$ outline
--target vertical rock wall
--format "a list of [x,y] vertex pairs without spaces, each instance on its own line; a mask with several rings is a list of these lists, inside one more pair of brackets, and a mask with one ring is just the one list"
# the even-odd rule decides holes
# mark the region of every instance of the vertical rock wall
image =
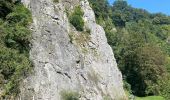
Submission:
[[[35,67],[33,72],[28,78],[24,80],[21,86],[21,92],[19,96],[20,100],[62,100],[62,92],[67,93],[71,92],[78,93],[80,100],[105,100],[107,97],[107,100],[126,100],[125,94],[123,88],[122,77],[120,72],[117,67],[113,52],[111,48],[108,44],[103,28],[96,23],[94,13],[89,4],[87,0],[59,0],[59,3],[54,3],[53,0],[22,0],[25,6],[31,10],[33,17],[33,22],[31,28],[33,32],[32,47],[30,54],[30,59],[32,60]],[[90,34],[82,32],[77,32],[71,24],[70,26],[66,12],[70,12],[74,7],[80,5],[84,13],[83,18],[85,22],[85,28],[89,30]]]

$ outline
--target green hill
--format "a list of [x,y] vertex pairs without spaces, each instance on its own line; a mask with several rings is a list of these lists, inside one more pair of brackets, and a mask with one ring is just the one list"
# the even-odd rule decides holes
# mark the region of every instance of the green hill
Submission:
[[[153,14],[143,9],[134,8],[130,6],[127,2],[123,0],[119,0],[115,1],[113,5],[110,6],[106,0],[89,0],[93,9],[95,13],[97,22],[104,27],[108,41],[114,51],[118,66],[121,71],[122,72],[125,84],[124,85],[125,89],[129,91],[132,94],[141,97],[149,96],[160,95],[164,97],[168,100],[170,99],[170,59],[169,61],[170,55],[170,16],[160,13]],[[152,97],[146,97],[151,100]]]

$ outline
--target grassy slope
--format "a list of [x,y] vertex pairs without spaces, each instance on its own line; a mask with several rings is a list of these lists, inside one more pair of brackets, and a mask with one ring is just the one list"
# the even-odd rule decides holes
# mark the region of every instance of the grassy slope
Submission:
[[165,100],[163,97],[159,96],[150,96],[146,97],[138,97],[134,100]]

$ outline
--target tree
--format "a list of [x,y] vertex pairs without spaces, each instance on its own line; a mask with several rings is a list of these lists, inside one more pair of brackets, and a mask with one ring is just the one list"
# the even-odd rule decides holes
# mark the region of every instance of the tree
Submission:
[[146,10],[140,9],[138,9],[134,8],[127,4],[127,1],[119,0],[118,0],[114,2],[112,8],[112,15],[113,23],[117,26],[121,27],[125,27],[126,22],[130,22],[132,21],[137,22],[138,20],[149,18],[149,14]]
[[[163,80],[163,76],[164,78],[165,74],[167,74],[165,66],[165,57],[161,50],[159,48],[149,44],[140,47],[139,48],[135,50],[134,55],[133,53],[133,58],[129,58],[129,56],[131,57],[132,55],[126,55],[125,58],[126,62],[125,63],[127,62],[127,64],[125,68],[125,70],[129,70],[130,72],[127,73],[125,72],[127,75],[127,81],[132,85],[132,89],[136,95],[142,96],[149,95],[158,95],[160,91],[160,87],[161,88],[158,82],[159,80]],[[133,75],[133,79],[132,77]],[[135,76],[137,77],[134,77]]]
[[90,3],[93,9],[97,19],[100,17],[104,18],[102,19],[108,18],[111,14],[111,10],[109,4],[107,0],[89,0]]

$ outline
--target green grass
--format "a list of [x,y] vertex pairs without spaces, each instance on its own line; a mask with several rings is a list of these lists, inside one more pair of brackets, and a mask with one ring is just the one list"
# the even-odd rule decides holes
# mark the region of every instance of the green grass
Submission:
[[[136,95],[134,100],[164,100],[166,99],[160,96],[152,96],[142,97],[138,97]],[[126,90],[125,92],[128,97],[130,96],[130,93]]]
[[159,96],[149,96],[147,97],[136,97],[136,99],[134,100],[165,100],[163,97]]

